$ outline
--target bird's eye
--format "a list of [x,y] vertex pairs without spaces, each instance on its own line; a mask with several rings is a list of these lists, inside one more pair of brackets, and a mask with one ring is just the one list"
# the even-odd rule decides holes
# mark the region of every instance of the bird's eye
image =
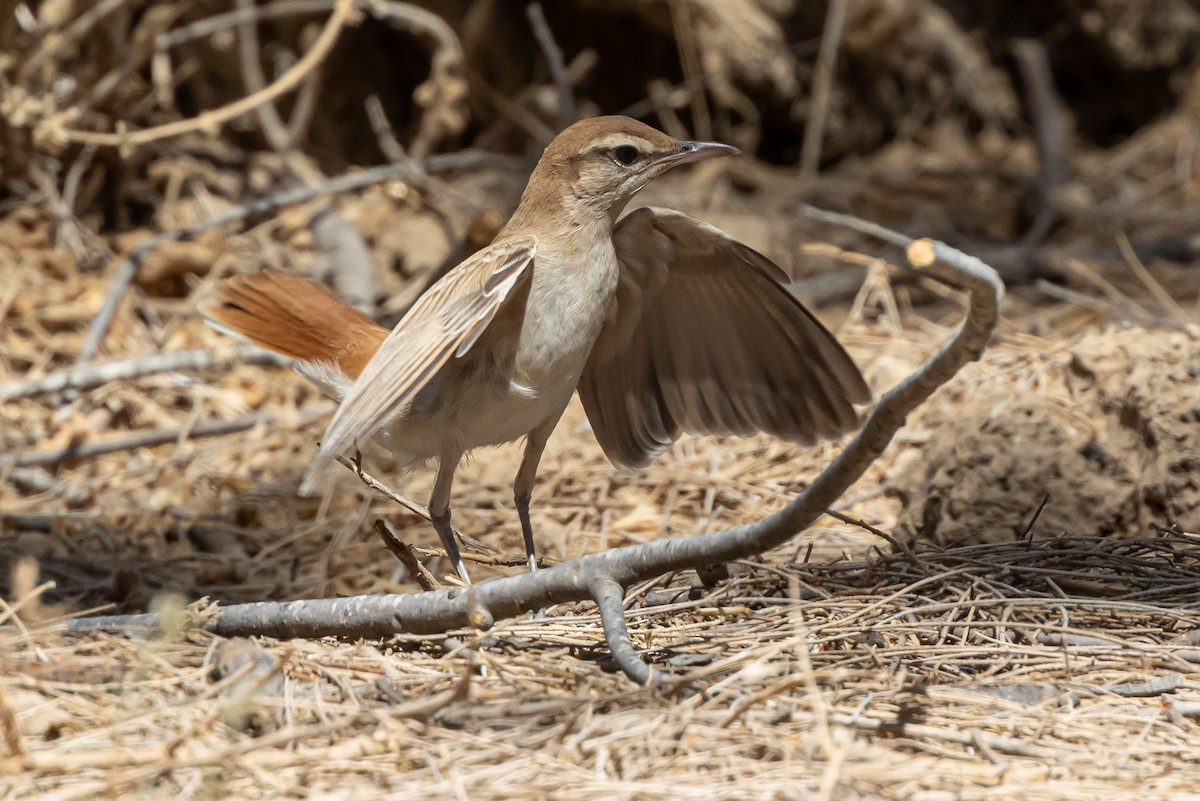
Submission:
[[624,165],[631,165],[637,160],[639,153],[637,149],[630,145],[621,145],[612,150],[613,157],[619,162]]

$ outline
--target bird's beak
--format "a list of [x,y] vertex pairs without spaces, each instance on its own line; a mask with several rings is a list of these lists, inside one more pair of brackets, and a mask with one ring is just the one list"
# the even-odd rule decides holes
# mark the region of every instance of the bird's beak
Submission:
[[738,148],[717,142],[683,140],[678,142],[679,148],[673,152],[659,155],[655,158],[645,160],[639,169],[629,175],[628,180],[623,186],[626,197],[639,190],[651,180],[678,165],[707,159],[736,154],[740,152]]
[[737,148],[723,143],[703,141],[684,140],[680,143],[680,149],[677,153],[666,156],[663,160],[673,165],[698,161],[713,158],[736,155],[741,151]]

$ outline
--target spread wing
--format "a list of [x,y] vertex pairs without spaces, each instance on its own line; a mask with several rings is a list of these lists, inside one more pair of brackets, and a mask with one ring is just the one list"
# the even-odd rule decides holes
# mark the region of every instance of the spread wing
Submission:
[[302,491],[314,490],[317,476],[340,454],[373,436],[390,418],[410,402],[448,360],[465,354],[480,336],[513,291],[526,280],[534,257],[535,241],[532,237],[513,237],[483,249],[445,275],[424,294],[383,341],[348,390],[326,430],[317,459],[308,471]]
[[615,306],[594,347],[579,384],[579,393],[596,437],[609,458],[620,467],[642,467],[682,433],[747,435],[760,431],[806,445],[854,429],[859,423],[853,404],[870,402],[871,394],[853,361],[830,333],[782,286],[787,277],[775,263],[708,224],[669,209],[641,208],[621,219],[613,234],[622,270]]

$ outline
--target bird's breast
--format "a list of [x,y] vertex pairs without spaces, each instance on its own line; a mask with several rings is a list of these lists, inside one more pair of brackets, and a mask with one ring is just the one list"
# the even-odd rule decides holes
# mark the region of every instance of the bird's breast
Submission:
[[589,248],[545,253],[540,247],[537,255],[516,351],[516,373],[536,389],[547,384],[568,383],[572,391],[604,322],[616,292],[619,274],[619,266],[610,238],[604,237]]

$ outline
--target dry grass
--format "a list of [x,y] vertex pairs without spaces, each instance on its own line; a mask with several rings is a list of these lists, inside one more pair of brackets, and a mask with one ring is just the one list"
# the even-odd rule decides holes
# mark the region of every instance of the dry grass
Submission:
[[202,635],[145,640],[64,637],[50,626],[5,633],[4,705],[15,712],[25,756],[0,762],[15,797],[74,798],[141,791],[141,797],[282,797],[298,793],[327,799],[387,791],[388,797],[662,797],[1015,798],[1084,798],[1184,797],[1195,788],[1195,737],[1200,705],[1196,647],[1170,641],[1193,628],[1200,572],[1193,539],[1177,536],[1146,540],[1076,539],[986,546],[822,564],[742,565],[737,578],[712,591],[696,588],[642,594],[630,617],[635,639],[691,685],[672,697],[637,688],[605,670],[600,622],[587,608],[551,610],[546,618],[505,622],[482,638],[405,640],[395,644],[269,643],[246,647],[241,660],[263,671],[247,686],[247,668],[214,680],[224,645]]

